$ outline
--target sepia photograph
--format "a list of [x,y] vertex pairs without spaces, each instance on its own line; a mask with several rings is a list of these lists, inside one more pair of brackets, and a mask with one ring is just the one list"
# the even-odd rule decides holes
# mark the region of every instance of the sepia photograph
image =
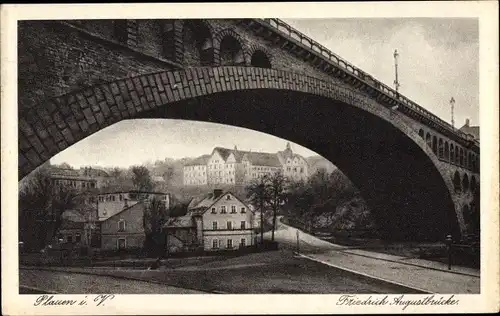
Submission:
[[398,307],[401,313],[415,306],[458,307],[460,294],[484,295],[485,270],[484,217],[497,219],[481,197],[480,161],[488,163],[483,173],[491,173],[492,162],[480,159],[480,25],[479,17],[259,17],[128,18],[115,13],[116,17],[20,19],[15,22],[16,56],[17,151],[17,184],[11,217],[16,217],[16,296],[29,297],[32,307],[91,304],[104,307],[123,294],[309,294],[337,294],[332,303],[338,306],[375,305]]

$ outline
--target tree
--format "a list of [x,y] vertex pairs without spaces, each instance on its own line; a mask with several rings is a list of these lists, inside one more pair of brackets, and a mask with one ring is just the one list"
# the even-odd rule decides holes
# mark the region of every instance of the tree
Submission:
[[274,238],[276,223],[277,212],[280,208],[286,201],[286,192],[287,180],[280,171],[267,177],[267,183],[268,199],[273,213],[272,236],[271,240],[274,241]]
[[165,239],[162,232],[162,227],[164,223],[168,220],[169,215],[169,211],[166,207],[165,203],[161,200],[156,197],[153,197],[152,200],[146,203],[146,207],[143,216],[143,225],[146,237],[146,244],[145,246],[146,250],[152,250],[156,253],[164,253],[160,250],[168,245],[164,245]]
[[[69,186],[60,185],[56,185],[51,176],[50,169],[47,165],[34,171],[20,182],[19,205],[20,212],[25,211],[38,211],[40,216],[37,221],[36,228],[38,237],[42,240],[42,247],[57,234],[62,222],[62,215],[64,211],[73,208],[77,205],[77,192]],[[27,229],[20,226],[20,230]]]
[[110,172],[110,176],[114,178],[118,178],[122,176],[122,170],[120,168],[116,167],[114,167]]
[[268,177],[264,176],[252,180],[246,188],[247,193],[247,197],[252,204],[259,207],[260,213],[260,224],[261,238],[260,242],[263,243],[264,219],[264,208],[268,203],[269,199],[268,190]]
[[134,166],[131,168],[132,176],[132,180],[134,185],[137,190],[142,191],[152,191],[153,187],[153,183],[149,170],[144,166]]

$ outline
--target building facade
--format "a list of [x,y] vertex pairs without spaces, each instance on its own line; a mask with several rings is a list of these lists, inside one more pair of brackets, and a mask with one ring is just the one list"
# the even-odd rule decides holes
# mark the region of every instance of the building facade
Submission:
[[58,186],[70,187],[78,191],[86,191],[101,188],[104,184],[109,175],[105,171],[98,169],[87,167],[79,169],[62,168],[56,167],[51,167],[51,178],[55,185]]
[[[254,245],[254,213],[248,206],[231,192],[224,192],[221,190],[215,190],[200,201],[193,200],[190,204],[186,215],[178,218],[172,218],[163,226],[168,236],[173,236],[172,241],[169,245],[170,250],[179,249],[187,250],[190,249],[202,249],[206,251],[235,250],[240,248]],[[178,242],[185,244],[179,248]]]
[[99,222],[101,241],[101,249],[108,250],[118,250],[143,247],[145,236],[143,221],[143,216],[146,206],[145,202],[139,202],[123,209],[117,213]]
[[142,247],[145,239],[145,233],[143,223],[143,216],[149,202],[154,198],[158,199],[164,203],[167,210],[171,203],[170,194],[159,192],[126,191],[122,192],[110,192],[97,195],[97,220],[95,224],[98,230],[101,248],[107,250],[116,250]]
[[285,150],[274,153],[255,152],[238,150],[237,148],[231,149],[216,146],[210,155],[204,155],[185,165],[184,170],[184,185],[238,185],[245,184],[255,179],[265,175],[271,175],[278,172],[282,172],[287,177],[293,180],[304,180],[308,178],[310,173],[308,164],[305,158],[293,152],[288,142]]
[[183,168],[183,181],[184,185],[207,185],[208,181],[207,164],[210,158],[210,155],[204,155],[199,157],[187,164]]

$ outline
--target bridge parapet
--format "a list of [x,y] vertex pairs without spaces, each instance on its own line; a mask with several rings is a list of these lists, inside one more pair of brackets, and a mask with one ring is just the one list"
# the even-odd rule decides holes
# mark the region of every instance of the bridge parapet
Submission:
[[278,18],[267,18],[263,19],[254,19],[260,24],[274,30],[284,36],[309,50],[315,57],[324,59],[332,66],[349,75],[354,77],[374,89],[383,94],[385,98],[389,98],[393,100],[395,105],[404,107],[403,111],[412,116],[423,117],[430,121],[440,130],[446,134],[455,136],[464,144],[479,149],[479,141],[467,134],[455,128],[451,125],[416,103],[383,83],[377,80],[365,72],[351,64],[322,45]]

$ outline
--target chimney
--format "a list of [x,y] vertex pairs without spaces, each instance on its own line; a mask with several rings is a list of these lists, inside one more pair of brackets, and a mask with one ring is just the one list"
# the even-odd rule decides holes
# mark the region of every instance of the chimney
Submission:
[[465,122],[465,126],[469,127],[470,122],[471,121],[467,118]]
[[213,196],[214,200],[215,199],[221,196],[223,192],[221,189],[214,189]]

